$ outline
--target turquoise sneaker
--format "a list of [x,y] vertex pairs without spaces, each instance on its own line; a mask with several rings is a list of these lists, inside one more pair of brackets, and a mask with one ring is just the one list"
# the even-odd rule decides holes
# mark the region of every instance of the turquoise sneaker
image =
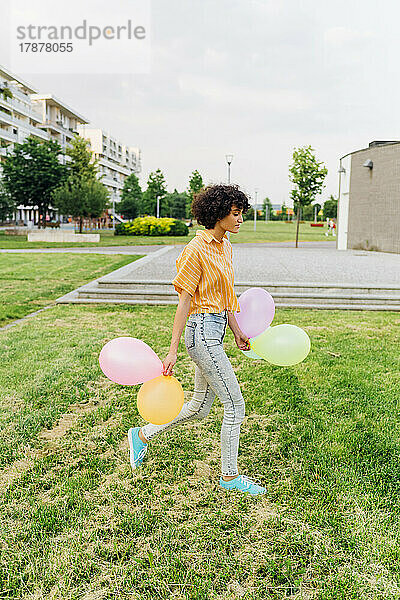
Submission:
[[140,427],[136,427],[134,428],[130,428],[128,432],[128,437],[130,452],[130,463],[133,470],[141,464],[142,464],[145,455],[146,455],[148,448],[148,444],[146,444],[140,439],[139,435]]
[[257,484],[261,482],[257,482],[244,475],[240,475],[237,477],[229,481],[224,481],[221,475],[219,482],[220,487],[226,490],[231,490],[238,491],[252,495],[262,495],[266,494],[267,489]]

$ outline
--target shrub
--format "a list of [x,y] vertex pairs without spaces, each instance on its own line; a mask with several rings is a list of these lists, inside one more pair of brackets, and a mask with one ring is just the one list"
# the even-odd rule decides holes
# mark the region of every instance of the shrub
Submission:
[[153,236],[186,236],[189,232],[188,226],[180,220],[166,217],[157,219],[155,216],[147,216],[145,217],[139,217],[126,223],[121,223],[116,226],[115,231],[115,235],[130,235]]

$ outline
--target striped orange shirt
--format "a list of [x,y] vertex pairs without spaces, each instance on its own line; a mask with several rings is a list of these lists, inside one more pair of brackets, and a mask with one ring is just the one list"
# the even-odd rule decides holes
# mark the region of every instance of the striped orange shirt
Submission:
[[184,288],[192,297],[189,315],[196,313],[203,313],[220,312],[224,310],[240,312],[240,306],[234,291],[234,274],[232,260],[233,256],[232,245],[225,235],[220,243],[209,230],[198,230],[195,237],[186,245],[176,260],[177,275],[172,283],[179,296]]

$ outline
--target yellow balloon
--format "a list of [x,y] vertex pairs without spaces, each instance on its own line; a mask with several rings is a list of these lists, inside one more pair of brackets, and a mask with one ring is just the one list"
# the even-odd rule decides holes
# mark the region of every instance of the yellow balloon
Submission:
[[137,400],[137,405],[138,411],[144,420],[156,425],[168,423],[174,419],[182,409],[184,402],[184,394],[183,389],[180,383],[175,377],[160,375],[143,383],[138,393]]

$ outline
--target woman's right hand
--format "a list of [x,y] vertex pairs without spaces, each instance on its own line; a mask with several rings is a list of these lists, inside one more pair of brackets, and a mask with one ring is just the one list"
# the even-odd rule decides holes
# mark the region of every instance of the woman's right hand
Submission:
[[177,353],[173,351],[169,351],[168,355],[166,357],[163,362],[163,375],[168,376],[173,375],[173,367],[177,361]]

